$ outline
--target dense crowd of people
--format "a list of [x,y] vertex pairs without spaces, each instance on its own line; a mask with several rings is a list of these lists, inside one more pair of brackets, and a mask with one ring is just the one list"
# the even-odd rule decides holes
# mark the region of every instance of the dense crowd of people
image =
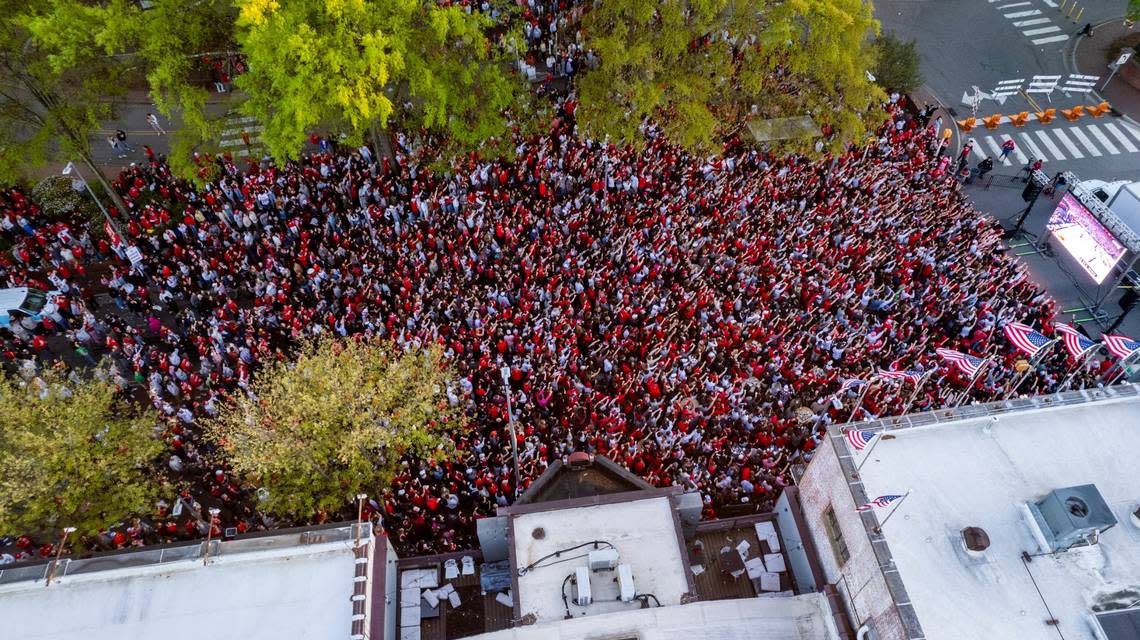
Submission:
[[[1024,322],[1052,334],[1053,302],[1002,249],[999,228],[967,204],[927,116],[915,119],[896,101],[886,106],[889,117],[871,144],[817,160],[765,153],[732,139],[719,157],[697,158],[669,144],[647,123],[642,151],[576,137],[573,95],[559,101],[547,134],[517,139],[514,160],[463,156],[446,173],[429,170],[433,147],[399,143],[394,163],[361,149],[315,152],[282,166],[202,157],[216,175],[203,191],[173,177],[161,159],[130,166],[115,182],[130,211],[118,213],[125,234],[144,259],[133,267],[122,246],[65,223],[39,225],[35,205],[17,190],[0,198],[0,233],[15,249],[0,261],[0,281],[58,292],[46,320],[3,330],[6,367],[33,376],[47,336],[65,336],[87,363],[104,356],[119,387],[159,410],[169,472],[183,492],[148,516],[107,531],[99,545],[110,548],[204,535],[204,508],[221,508],[219,527],[260,528],[274,524],[256,511],[255,489],[230,476],[198,429],[200,418],[217,413],[227,393],[242,393],[265,359],[282,358],[306,335],[381,336],[410,349],[438,343],[458,375],[448,400],[470,408],[474,427],[453,435],[461,455],[452,461],[404,460],[390,488],[378,488],[369,506],[402,553],[444,552],[472,546],[475,520],[512,501],[513,485],[506,392],[515,411],[523,485],[575,449],[609,456],[655,485],[679,485],[702,492],[708,518],[735,504],[768,508],[789,479],[789,466],[808,460],[826,424],[944,406],[952,402],[993,399],[1008,391],[1017,355],[998,329],[1007,321]],[[934,355],[939,346],[999,358],[974,384]],[[1056,390],[1072,364],[1059,349],[1017,390],[1024,393]],[[919,387],[905,381],[883,381],[864,394],[847,380],[871,380],[879,369],[924,372]],[[1101,383],[1110,363],[1097,360],[1070,385]],[[509,392],[499,375],[509,367]]]

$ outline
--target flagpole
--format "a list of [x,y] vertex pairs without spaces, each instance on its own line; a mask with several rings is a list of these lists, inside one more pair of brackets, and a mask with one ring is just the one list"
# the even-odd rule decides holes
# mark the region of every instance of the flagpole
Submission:
[[1016,383],[1011,385],[1003,395],[1002,401],[1008,400],[1010,395],[1014,394],[1020,386],[1037,365],[1060,339],[1053,339],[1041,348],[1029,361],[1029,365],[1023,373],[1016,379]]
[[911,490],[908,490],[895,504],[894,508],[891,511],[873,530],[876,534],[880,534],[883,526],[887,523],[901,505],[904,500],[911,494]]
[[951,408],[957,408],[965,400],[983,371],[987,368],[993,358],[992,356],[984,359],[983,361],[970,379],[965,389]]
[[1062,392],[1068,389],[1068,387],[1075,375],[1081,371],[1087,363],[1090,356],[1096,352],[1099,345],[1094,345],[1093,347],[1089,347],[1077,360],[1073,368],[1060,387],[1059,386],[1058,392]]
[[870,455],[881,439],[886,435],[885,431],[876,434],[870,447],[863,456],[862,460],[856,465],[856,473],[860,472],[863,465],[869,458]]
[[907,414],[917,395],[920,390],[925,384],[929,375],[935,370],[932,369],[926,372],[921,376],[919,382],[915,383],[915,388],[907,402],[903,407],[900,415],[905,415]]
[[877,382],[877,378],[873,377],[863,386],[863,389],[859,396],[855,407],[852,411],[847,422],[853,422],[856,415],[862,405],[865,396],[871,387],[873,385]]
[[1106,387],[1116,383],[1127,371],[1127,367],[1129,363],[1137,353],[1140,353],[1140,349],[1138,349],[1129,354],[1126,358],[1120,360],[1118,363],[1120,370],[1112,379],[1112,380],[1106,383]]

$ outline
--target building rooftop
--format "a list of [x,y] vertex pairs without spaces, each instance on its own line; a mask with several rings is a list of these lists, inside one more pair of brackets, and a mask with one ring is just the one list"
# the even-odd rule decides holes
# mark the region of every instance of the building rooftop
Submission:
[[[871,449],[854,453],[854,463],[863,463],[853,487],[856,503],[875,496],[911,492],[873,538],[886,573],[896,569],[926,638],[932,640],[1093,638],[1093,612],[1126,609],[1140,599],[1140,524],[1131,516],[1140,502],[1140,476],[1135,469],[1140,450],[1140,399],[1134,395],[1046,408],[1042,402],[1018,410],[920,426],[893,429]],[[1082,488],[1093,484],[1117,523],[1100,534],[1097,543],[1056,553],[1044,548],[1046,542],[1026,505],[1043,499],[1056,489]],[[968,552],[962,542],[963,528],[981,527],[991,543],[983,552]],[[877,509],[874,515],[880,523],[890,509]],[[1119,627],[1129,623],[1115,615],[1111,622]],[[882,432],[883,424],[857,426]],[[836,428],[832,442],[844,442]]]
[[565,465],[561,460],[556,461],[520,495],[514,504],[518,505],[611,494],[642,489],[654,488],[642,479],[604,456],[590,456],[583,453],[575,455],[584,457]]
[[[400,560],[398,564],[399,600],[398,627],[401,640],[440,640],[478,636],[482,638],[595,638],[691,638],[695,629],[725,629],[719,637],[737,639],[764,629],[767,638],[835,638],[832,604],[815,592],[819,585],[810,567],[796,518],[790,511],[700,522],[701,497],[674,487],[654,489],[601,456],[574,455],[564,464],[554,463],[515,504],[479,521],[480,550]],[[578,578],[589,581],[592,600],[586,604],[577,604]],[[590,572],[591,551],[609,554],[609,560]],[[623,601],[619,578],[626,568],[633,581]]]
[[585,608],[573,604],[573,586],[563,582],[578,568],[587,565],[586,553],[609,546],[616,549],[620,563],[630,565],[637,594],[653,594],[662,606],[678,605],[691,589],[687,577],[689,568],[682,554],[679,526],[675,521],[673,505],[668,495],[653,497],[620,503],[602,504],[526,513],[515,516],[512,523],[515,562],[518,568],[518,603],[522,616],[534,615],[539,623],[564,620],[567,607],[563,599],[564,590],[570,600],[570,613],[573,617],[637,609],[639,602],[622,602],[618,600],[618,585],[611,578],[614,572],[603,572],[590,577],[594,603]]
[[641,609],[572,619],[553,625],[521,626],[481,636],[479,640],[685,640],[703,639],[714,640],[824,640],[837,637],[831,614],[824,596],[818,593],[784,598],[757,598],[698,602],[679,606]]
[[208,565],[203,566],[200,544],[117,554],[61,564],[49,588],[42,580],[47,564],[6,570],[0,581],[0,637],[24,640],[59,640],[79,638],[99,640],[160,636],[167,640],[196,640],[204,634],[234,638],[292,638],[343,640],[353,632],[355,576],[358,570],[351,526],[322,530],[318,536],[295,533],[226,542],[214,541]]

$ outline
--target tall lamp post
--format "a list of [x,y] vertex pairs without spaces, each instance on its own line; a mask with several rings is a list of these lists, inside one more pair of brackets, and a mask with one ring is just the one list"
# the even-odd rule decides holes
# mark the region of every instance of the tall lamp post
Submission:
[[76,527],[65,527],[57,550],[56,556],[50,567],[46,577],[45,587],[50,585],[52,581],[60,559],[63,553],[68,536],[72,533],[76,531]]
[[510,366],[504,366],[500,370],[504,391],[507,401],[509,430],[510,434],[512,457],[514,469],[514,496],[517,497],[520,489],[520,471],[517,447],[517,439],[515,422],[513,414],[510,385]]
[[62,170],[61,174],[65,176],[75,175],[73,182],[77,181],[83,185],[98,207],[103,214],[107,222],[118,237],[120,242],[125,242],[125,238],[117,224],[110,216],[90,187],[88,182],[84,179],[73,162],[68,162],[66,166]]

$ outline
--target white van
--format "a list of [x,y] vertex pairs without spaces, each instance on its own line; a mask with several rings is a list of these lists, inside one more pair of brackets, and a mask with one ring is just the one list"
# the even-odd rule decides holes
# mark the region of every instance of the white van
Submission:
[[14,320],[18,320],[21,316],[29,317],[38,322],[46,315],[54,311],[54,305],[49,304],[49,293],[34,288],[24,287],[0,289],[0,327],[9,327]]

